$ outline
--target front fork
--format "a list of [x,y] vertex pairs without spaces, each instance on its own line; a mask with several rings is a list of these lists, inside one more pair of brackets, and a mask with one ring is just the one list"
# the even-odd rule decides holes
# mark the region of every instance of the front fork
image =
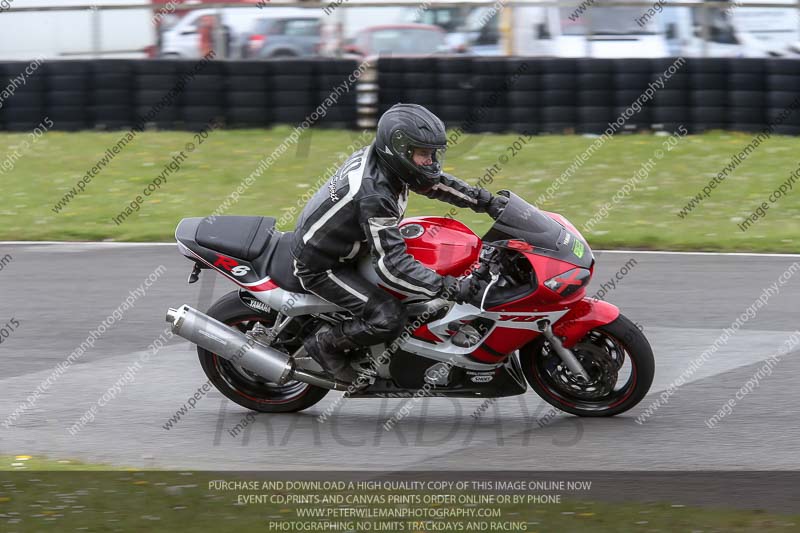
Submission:
[[588,298],[584,298],[566,314],[558,320],[554,326],[547,320],[540,320],[537,324],[541,332],[553,348],[556,353],[573,374],[587,381],[589,377],[581,363],[570,349],[590,331],[595,328],[613,322],[619,315],[619,309],[615,306],[604,301]]
[[566,365],[573,374],[588,382],[589,378],[588,374],[580,362],[571,350],[563,345],[560,338],[554,335],[551,325],[549,320],[540,320],[537,324],[541,332],[553,348],[556,353]]

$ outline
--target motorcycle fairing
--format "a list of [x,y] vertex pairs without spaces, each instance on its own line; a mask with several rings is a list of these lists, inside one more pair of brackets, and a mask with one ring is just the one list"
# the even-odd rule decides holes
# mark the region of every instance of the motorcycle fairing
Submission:
[[[471,304],[458,304],[453,306],[445,316],[420,327],[400,345],[400,349],[443,362],[453,359],[460,367],[482,369],[493,367],[504,362],[508,355],[538,335],[537,321],[545,319],[555,322],[567,313],[568,309],[561,309],[545,312],[519,312],[511,313],[483,311]],[[454,323],[466,323],[479,318],[491,320],[493,324],[477,343],[463,348],[452,343],[453,337],[449,326]]]
[[[467,398],[482,397],[506,397],[522,394],[527,391],[527,383],[517,357],[512,356],[499,365],[495,365],[487,370],[480,370],[474,371],[467,368],[454,366],[451,370],[451,382],[445,386],[427,385],[426,390],[426,396],[441,397],[463,397]],[[419,394],[420,386],[405,388],[397,385],[393,379],[378,378],[374,383],[363,389],[356,391],[349,396],[364,398],[410,398]],[[430,361],[431,365],[442,364],[435,361]]]

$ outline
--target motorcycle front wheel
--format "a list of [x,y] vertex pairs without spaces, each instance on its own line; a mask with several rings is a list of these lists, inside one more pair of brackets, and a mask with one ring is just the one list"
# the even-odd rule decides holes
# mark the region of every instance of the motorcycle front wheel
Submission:
[[520,350],[520,359],[526,379],[534,390],[546,401],[560,410],[580,416],[591,417],[613,416],[625,412],[639,403],[649,391],[654,376],[655,362],[651,347],[646,338],[634,323],[621,314],[612,322],[590,331],[571,349],[589,375],[588,381],[571,373],[543,336],[539,337]]

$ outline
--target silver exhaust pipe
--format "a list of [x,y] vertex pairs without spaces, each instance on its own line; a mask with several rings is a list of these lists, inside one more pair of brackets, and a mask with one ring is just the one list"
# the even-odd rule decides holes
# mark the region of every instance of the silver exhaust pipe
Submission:
[[209,316],[186,305],[176,309],[170,308],[167,312],[166,321],[171,324],[174,333],[203,348],[217,355],[259,375],[271,382],[282,385],[291,379],[334,390],[346,390],[349,384],[333,380],[309,371],[295,369],[294,362],[289,355],[262,344],[255,339]]

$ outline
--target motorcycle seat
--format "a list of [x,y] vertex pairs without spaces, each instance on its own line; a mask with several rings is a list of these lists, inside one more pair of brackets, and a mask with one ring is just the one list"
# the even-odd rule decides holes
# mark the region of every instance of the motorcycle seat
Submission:
[[[221,216],[221,217],[198,219],[184,219],[175,233],[192,235],[197,245],[251,264],[257,279],[271,278],[281,289],[295,293],[306,293],[299,281],[294,274],[293,258],[291,251],[293,232],[282,232],[275,229],[276,219],[272,217],[248,216]],[[187,246],[192,247],[191,242],[184,237]]]
[[197,228],[196,237],[196,242],[203,247],[237,258],[247,261],[252,261],[269,250],[270,246],[276,241],[275,218],[254,216],[223,216],[225,217],[207,218],[203,219]]

